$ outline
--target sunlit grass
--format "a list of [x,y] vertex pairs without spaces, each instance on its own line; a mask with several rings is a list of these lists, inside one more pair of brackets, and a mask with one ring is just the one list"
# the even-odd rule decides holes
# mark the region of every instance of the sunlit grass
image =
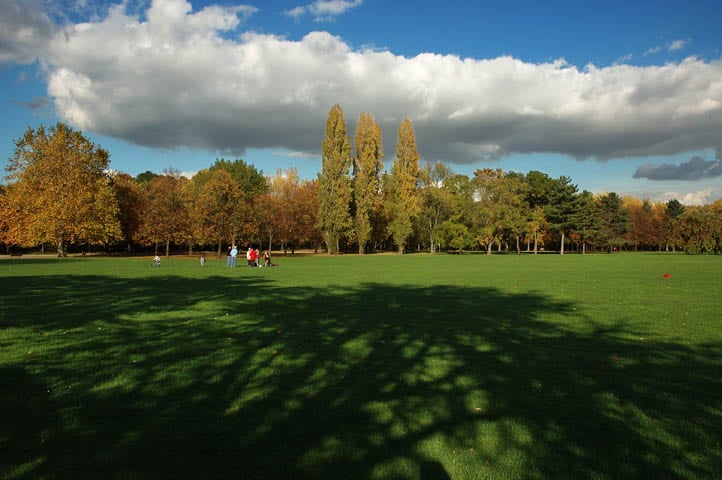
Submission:
[[281,266],[269,269],[227,268],[221,258],[202,268],[196,259],[171,258],[156,270],[148,258],[0,259],[0,452],[0,473],[3,478],[655,478],[714,478],[722,464],[722,322],[719,317],[722,258],[653,254],[621,255],[511,255],[303,256],[274,258]]

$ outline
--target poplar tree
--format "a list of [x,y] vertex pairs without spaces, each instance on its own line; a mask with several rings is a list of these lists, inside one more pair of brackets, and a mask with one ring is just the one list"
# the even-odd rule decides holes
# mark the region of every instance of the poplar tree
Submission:
[[380,174],[383,167],[381,160],[383,156],[382,138],[381,129],[369,113],[361,113],[355,135],[355,144],[356,154],[354,158],[353,193],[355,208],[354,226],[360,254],[364,254],[365,246],[371,238],[372,228],[371,218],[373,214],[375,205],[379,198],[380,180]]
[[419,158],[412,124],[408,119],[404,119],[399,126],[396,156],[392,169],[389,184],[389,196],[387,204],[389,215],[389,222],[387,230],[398,247],[399,253],[404,254],[406,242],[412,231],[414,218],[418,215],[420,208],[420,202],[416,187],[418,174],[418,162]]
[[351,230],[352,222],[349,209],[351,201],[351,180],[349,174],[352,163],[351,143],[347,133],[342,108],[337,103],[329,111],[322,147],[322,170],[318,177],[319,203],[318,224],[323,236],[329,254],[338,253],[340,246],[340,238]]

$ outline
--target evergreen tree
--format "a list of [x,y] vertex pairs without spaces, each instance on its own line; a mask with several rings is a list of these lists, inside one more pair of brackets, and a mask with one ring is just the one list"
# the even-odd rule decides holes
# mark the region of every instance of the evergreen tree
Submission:
[[350,231],[352,223],[349,207],[351,202],[351,180],[349,174],[352,163],[351,143],[346,131],[346,126],[342,109],[337,103],[329,111],[322,147],[322,171],[318,177],[319,207],[318,222],[329,254],[339,253],[340,245],[340,239]]

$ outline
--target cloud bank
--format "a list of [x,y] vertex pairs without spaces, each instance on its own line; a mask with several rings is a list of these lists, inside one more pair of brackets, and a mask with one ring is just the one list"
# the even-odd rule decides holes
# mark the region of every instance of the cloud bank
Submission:
[[722,176],[722,162],[718,153],[716,160],[707,161],[698,156],[691,158],[688,162],[677,165],[669,164],[655,165],[648,163],[638,167],[633,176],[635,178],[646,178],[650,180],[686,180],[691,181]]
[[[320,30],[296,40],[242,30],[243,21],[256,10],[252,7],[208,7],[195,13],[185,0],[154,0],[142,15],[127,12],[121,4],[110,9],[107,15],[89,23],[70,24],[51,32],[47,17],[22,10],[25,0],[3,2],[0,60],[20,62],[39,57],[47,73],[49,94],[60,118],[72,125],[143,146],[169,148],[182,146],[241,155],[248,148],[283,148],[294,152],[319,153],[328,109],[337,102],[343,107],[351,136],[360,112],[370,112],[383,129],[387,158],[393,155],[398,125],[405,116],[413,122],[422,158],[462,164],[519,153],[562,153],[578,159],[606,159],[674,154],[694,150],[722,148],[722,60],[704,61],[694,57],[660,66],[615,65],[604,67],[570,65],[562,60],[535,65],[512,57],[478,59],[428,53],[406,58],[389,51],[353,48],[342,39]],[[315,2],[319,4],[354,4],[360,2]],[[32,42],[28,32],[39,33]],[[15,20],[5,19],[7,9]],[[642,169],[640,176],[654,175]]]

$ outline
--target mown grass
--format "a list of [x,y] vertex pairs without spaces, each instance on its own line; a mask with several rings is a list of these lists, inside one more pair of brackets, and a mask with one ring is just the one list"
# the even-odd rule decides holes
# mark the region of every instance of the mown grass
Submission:
[[722,321],[719,313],[722,258],[675,255],[613,255],[521,256],[449,255],[276,257],[279,267],[270,269],[228,268],[215,259],[202,269],[196,259],[170,259],[154,270],[149,259],[85,258],[2,259],[0,265],[0,477],[16,479],[114,478],[295,479],[648,478],[716,478],[722,468]]

